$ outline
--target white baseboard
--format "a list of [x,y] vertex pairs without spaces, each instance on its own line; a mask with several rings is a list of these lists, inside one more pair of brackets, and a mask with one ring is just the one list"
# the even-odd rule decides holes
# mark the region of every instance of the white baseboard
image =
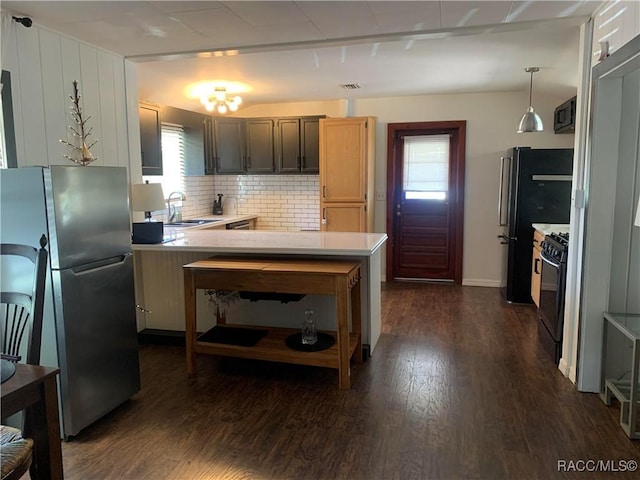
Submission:
[[486,287],[499,288],[501,283],[502,282],[494,280],[478,279],[472,279],[464,278],[462,284],[464,286],[469,286]]
[[558,368],[565,377],[569,377],[569,372],[570,366],[569,368],[568,362],[566,362],[564,358],[561,358],[558,365]]

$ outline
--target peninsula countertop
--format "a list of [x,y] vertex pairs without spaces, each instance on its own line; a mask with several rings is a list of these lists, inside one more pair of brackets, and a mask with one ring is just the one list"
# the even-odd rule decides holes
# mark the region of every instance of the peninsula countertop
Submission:
[[546,236],[552,233],[569,233],[570,229],[569,224],[551,224],[535,223],[531,226],[536,230],[537,230]]
[[169,232],[165,231],[166,241],[160,244],[132,244],[133,251],[155,251],[168,252],[173,251],[227,253],[305,255],[371,256],[384,244],[388,236],[384,233],[313,232],[291,232],[256,230],[206,230],[190,228],[184,228]]

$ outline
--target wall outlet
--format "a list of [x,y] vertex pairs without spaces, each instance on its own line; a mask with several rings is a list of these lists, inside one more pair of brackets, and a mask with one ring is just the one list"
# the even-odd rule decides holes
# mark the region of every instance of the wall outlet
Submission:
[[380,191],[376,192],[375,200],[377,201],[385,201],[386,199],[386,192],[382,191]]

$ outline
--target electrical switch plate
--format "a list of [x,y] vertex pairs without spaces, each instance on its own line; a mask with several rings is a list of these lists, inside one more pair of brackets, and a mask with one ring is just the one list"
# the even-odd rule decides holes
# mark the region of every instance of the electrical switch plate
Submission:
[[377,192],[376,193],[376,201],[385,201],[386,199],[386,193],[383,191],[379,191]]

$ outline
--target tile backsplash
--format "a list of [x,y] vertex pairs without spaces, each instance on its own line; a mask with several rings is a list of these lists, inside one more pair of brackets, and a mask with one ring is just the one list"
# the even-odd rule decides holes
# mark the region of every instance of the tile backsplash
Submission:
[[[181,209],[183,218],[194,218],[199,216],[212,214],[213,203],[219,193],[223,194],[224,214],[258,214],[257,228],[264,230],[294,231],[307,230],[319,230],[320,225],[319,204],[319,175],[213,175],[211,176],[185,177],[185,194],[187,198]],[[166,210],[153,215],[159,220],[166,219]]]

